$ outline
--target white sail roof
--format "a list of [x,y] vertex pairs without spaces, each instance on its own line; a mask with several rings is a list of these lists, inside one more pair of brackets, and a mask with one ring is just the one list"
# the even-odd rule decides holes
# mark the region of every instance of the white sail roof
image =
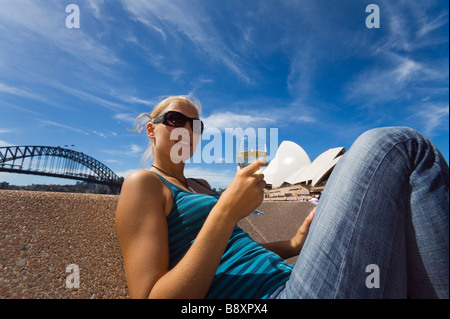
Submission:
[[270,163],[266,170],[264,170],[265,180],[267,184],[271,184],[273,188],[279,187],[285,182],[292,184],[304,183],[309,184],[314,187],[318,185],[332,170],[345,152],[345,147],[332,148],[321,154],[311,163],[309,157],[303,149],[298,145],[289,141],[284,141],[281,144],[274,158]]
[[266,183],[271,184],[273,188],[281,186],[288,177],[294,172],[305,166],[307,166],[311,164],[310,158],[304,150],[297,144],[293,142],[289,141],[283,141],[280,145],[274,158],[263,172],[264,174]]

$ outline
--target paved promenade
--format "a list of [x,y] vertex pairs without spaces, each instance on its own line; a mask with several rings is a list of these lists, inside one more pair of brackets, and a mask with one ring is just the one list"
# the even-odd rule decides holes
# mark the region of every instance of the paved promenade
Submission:
[[[0,190],[0,298],[129,298],[123,268],[123,262],[114,223],[114,215],[118,196],[102,195],[15,191]],[[259,208],[265,215],[252,215],[240,221],[239,226],[251,235],[257,242],[266,242],[287,239],[294,235],[303,220],[314,206],[308,203],[290,202],[268,202],[264,201]],[[65,280],[74,278],[79,269],[79,288],[74,288],[75,280],[69,280],[69,288]],[[294,262],[295,258],[287,261]]]

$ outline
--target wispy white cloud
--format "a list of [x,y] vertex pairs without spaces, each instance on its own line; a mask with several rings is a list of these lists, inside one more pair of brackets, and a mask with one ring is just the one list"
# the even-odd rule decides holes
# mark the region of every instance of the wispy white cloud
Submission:
[[41,96],[39,95],[28,91],[28,90],[10,86],[6,84],[2,83],[0,83],[0,92],[11,94],[17,96],[34,100],[46,100]]
[[6,102],[0,102],[0,105],[5,108],[9,108],[14,109],[19,111],[23,114],[24,113],[29,113],[35,115],[42,116],[42,114],[38,112],[32,110],[28,108],[24,107],[14,104]]
[[[448,31],[445,38],[439,30],[448,24],[448,12],[437,12],[433,10],[434,2],[424,2],[416,3],[405,1],[394,2],[382,0],[380,6],[382,13],[382,26],[376,33],[372,33],[372,41],[367,41],[359,48],[365,54],[364,58],[367,63],[353,74],[352,78],[341,85],[343,95],[346,102],[354,103],[363,108],[377,106],[374,110],[382,118],[385,114],[386,109],[391,107],[394,101],[396,105],[411,104],[416,101],[433,99],[437,100],[448,99],[448,91],[442,88],[448,85],[448,71],[448,57],[437,58],[432,54],[421,54],[425,52],[432,52],[433,48],[448,41]],[[359,37],[365,33],[359,31]],[[400,111],[397,106],[396,112]],[[402,113],[406,111],[404,107]]]
[[93,13],[94,16],[98,19],[100,18],[100,14],[101,8],[104,3],[104,0],[90,0],[89,2],[88,0],[86,4],[92,9]]
[[[0,93],[10,94],[18,97],[42,103],[46,105],[50,105],[55,107],[64,109],[68,107],[64,105],[59,104],[55,101],[50,99],[46,96],[40,93],[33,92],[39,90],[32,87],[27,87],[26,89],[12,86],[4,83],[0,83]],[[13,105],[9,103],[2,103],[10,107],[13,107],[17,109],[29,113],[39,114],[36,112],[31,110],[17,105]]]
[[393,78],[398,82],[402,82],[414,77],[414,75],[418,73],[422,68],[422,66],[418,63],[412,60],[407,59],[403,59],[402,63],[396,68],[393,71]]
[[[239,55],[231,50],[224,42],[222,37],[223,31],[219,32],[214,25],[210,23],[209,16],[205,6],[198,5],[198,3],[181,1],[165,1],[157,0],[153,1],[137,0],[121,0],[124,6],[134,17],[138,21],[149,27],[154,32],[160,34],[165,43],[169,37],[174,44],[183,42],[185,37],[205,53],[214,61],[218,61],[232,72],[241,80],[247,83],[252,83],[251,79],[242,66],[242,60]],[[152,62],[157,63],[159,57],[152,56]],[[182,72],[180,69],[176,72]]]
[[308,123],[316,123],[317,121],[316,114],[309,107],[305,107],[296,103],[283,107],[278,107],[275,105],[271,105],[271,107],[260,108],[260,110],[251,112],[246,112],[244,107],[242,111],[219,111],[211,113],[210,115],[202,118],[206,128],[215,128],[221,130],[228,128],[241,128],[245,130],[247,128],[258,128],[281,127],[292,125],[296,125]]
[[141,152],[142,150],[143,149],[139,146],[135,144],[131,144],[133,145],[130,145],[130,150],[132,154],[136,154]]
[[[0,73],[12,81],[19,82],[25,82],[29,85],[44,85],[49,82],[55,81],[76,86],[91,81],[98,84],[93,78],[98,79],[100,75],[108,75],[113,79],[116,75],[115,67],[122,64],[113,49],[98,39],[93,25],[89,28],[83,26],[79,29],[68,29],[65,24],[66,14],[64,3],[52,0],[44,1],[40,0],[34,1],[19,0],[15,1],[3,1],[0,13],[0,40],[2,44],[2,50],[0,50]],[[89,20],[89,14],[95,15],[97,11],[93,9],[98,1],[91,4],[92,10],[81,10],[82,23]],[[89,79],[86,74],[92,74]],[[70,72],[70,77],[66,76]]]
[[216,128],[220,130],[227,128],[238,128],[257,127],[261,127],[275,123],[275,119],[265,116],[237,113],[227,111],[225,112],[220,112],[214,113],[208,116],[203,118],[204,123],[206,128]]
[[45,126],[52,126],[65,129],[66,130],[73,131],[73,132],[86,134],[86,132],[84,130],[71,126],[60,123],[55,122],[50,120],[40,120],[39,122]]
[[122,162],[117,160],[111,159],[107,159],[106,162],[109,163],[121,165],[122,163]]
[[95,130],[94,130],[90,132],[93,132],[91,133],[103,138],[107,138],[107,134],[103,133],[104,132],[99,132]]
[[381,63],[372,67],[361,73],[352,81],[345,84],[344,88],[347,100],[356,101],[362,105],[372,106],[381,103],[390,101],[407,100],[420,93],[422,99],[426,95],[428,90],[435,92],[436,84],[448,79],[448,73],[442,72],[442,68],[446,62],[438,65],[429,65],[407,58],[394,54],[389,54],[391,59],[390,63]]
[[409,117],[406,121],[413,120],[416,124],[419,127],[423,130],[424,134],[430,137],[434,136],[439,130],[448,131],[449,127],[449,104],[433,104],[425,103],[415,108],[417,109],[413,115]]
[[5,142],[7,141],[0,140],[0,147],[11,146],[15,144],[7,142]]
[[113,115],[113,118],[122,122],[124,122],[130,125],[135,125],[136,123],[136,116],[135,114],[127,113],[121,113]]
[[59,90],[64,93],[69,94],[76,97],[89,102],[94,106],[102,106],[107,108],[113,111],[121,111],[128,109],[128,107],[124,105],[99,96],[102,92],[97,88],[97,92],[90,93],[86,90],[82,90],[72,87],[57,83],[53,82],[49,83],[49,85],[54,88]]
[[91,135],[91,134],[104,138],[111,137],[111,136],[115,137],[117,134],[114,132],[110,132],[106,133],[104,132],[100,132],[96,130],[81,129],[81,128],[76,127],[64,124],[49,120],[42,120],[42,119],[38,121],[44,126],[51,126],[61,128],[65,130],[66,130],[78,133],[85,135]]
[[314,43],[306,44],[304,49],[294,52],[291,60],[289,72],[287,79],[287,86],[292,95],[296,97],[299,102],[303,101],[308,97],[315,85],[317,80],[315,77],[315,73],[318,61],[318,56],[313,53],[315,49]]
[[102,150],[102,152],[103,152],[110,155],[122,157],[127,157],[131,156],[134,157],[142,154],[142,153],[144,149],[140,146],[136,144],[129,144],[131,145],[122,146],[117,149],[111,150]]
[[382,0],[383,13],[385,24],[388,30],[388,34],[375,44],[379,51],[411,52],[432,45],[448,42],[448,37],[441,36],[433,32],[448,24],[448,11],[442,11],[436,15],[430,13],[430,9],[434,6],[433,2],[421,2],[417,3],[405,1],[395,2]]
[[115,172],[117,176],[118,175],[120,177],[126,178],[129,174],[135,170],[136,169],[130,169],[123,171],[119,171]]
[[131,104],[140,104],[148,106],[152,106],[156,105],[159,101],[160,100],[154,99],[145,99],[135,96],[131,95],[128,93],[123,93],[116,90],[118,89],[111,89],[109,93],[112,96],[124,102]]
[[[86,63],[92,66],[107,64],[114,64],[120,61],[115,56],[110,49],[95,40],[85,33],[82,28],[77,31],[65,28],[65,21],[66,15],[63,4],[57,2],[47,1],[31,1],[18,0],[2,2],[0,17],[6,24],[12,27],[10,32],[15,32],[23,35],[27,34],[27,38],[22,40],[34,42],[38,40],[54,46],[74,57],[81,63]],[[39,37],[33,39],[33,35]]]
[[188,96],[194,96],[196,95],[196,91],[203,87],[203,86],[214,83],[214,80],[209,78],[206,78],[202,76],[203,77],[198,78],[191,82],[192,88],[188,94]]
[[439,16],[435,18],[430,21],[425,21],[417,32],[417,37],[421,38],[433,31],[442,27],[447,24],[448,24],[449,20],[448,19],[448,12],[444,12],[439,15]]

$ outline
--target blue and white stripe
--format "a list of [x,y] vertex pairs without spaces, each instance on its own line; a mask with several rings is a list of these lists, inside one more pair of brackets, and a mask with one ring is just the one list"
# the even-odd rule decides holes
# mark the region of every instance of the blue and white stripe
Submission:
[[[235,227],[220,263],[206,298],[223,299],[251,299],[268,298],[276,289],[287,281],[292,270],[292,266],[288,264],[277,255],[265,249],[257,243],[246,233],[242,231],[239,227]],[[173,268],[184,256],[194,241],[211,210],[218,201],[219,195],[209,195],[188,192],[169,182],[161,176],[157,174],[172,192],[174,200],[172,210],[167,218],[169,238],[169,267]]]

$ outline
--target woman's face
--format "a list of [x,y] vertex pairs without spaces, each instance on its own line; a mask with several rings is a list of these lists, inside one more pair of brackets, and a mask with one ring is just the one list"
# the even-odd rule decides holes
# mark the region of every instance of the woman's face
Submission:
[[[169,157],[172,162],[176,163],[183,162],[193,156],[196,147],[200,136],[194,133],[188,120],[184,126],[179,128],[161,124],[163,123],[153,124],[149,123],[147,127],[147,133],[149,137],[154,139],[154,155],[163,158]],[[163,112],[176,111],[181,113],[190,118],[198,118],[199,116],[197,109],[188,103],[181,101],[173,101]]]

